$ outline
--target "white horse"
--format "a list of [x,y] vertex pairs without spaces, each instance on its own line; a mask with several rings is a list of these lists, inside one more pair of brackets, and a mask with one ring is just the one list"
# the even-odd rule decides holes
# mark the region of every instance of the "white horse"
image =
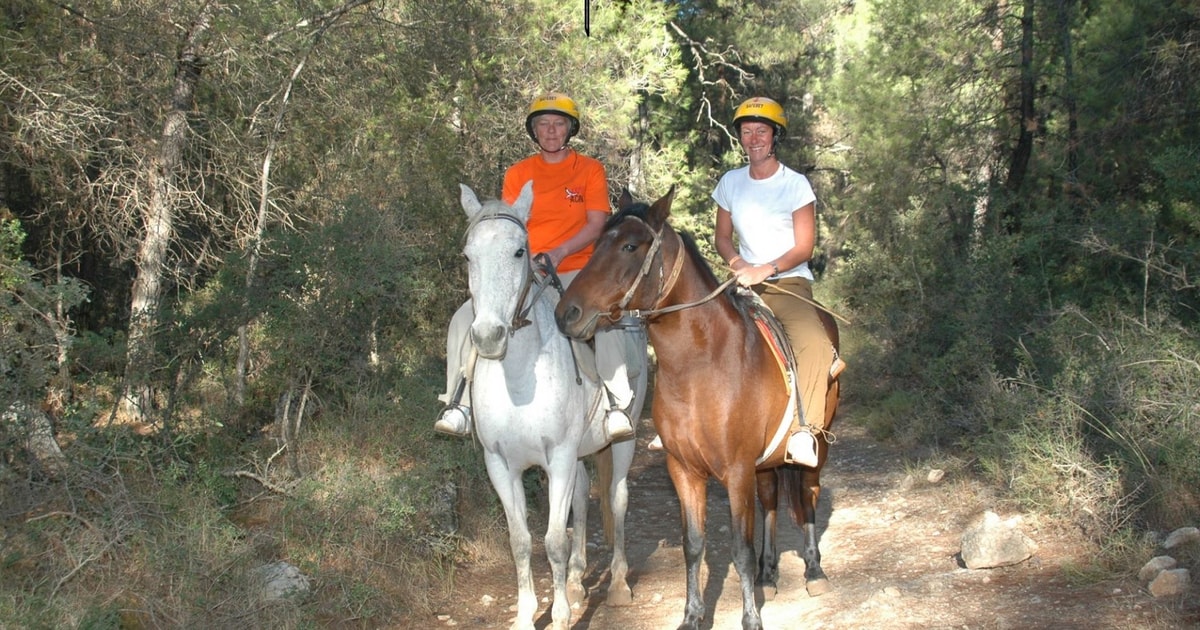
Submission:
[[[581,457],[595,453],[603,474],[611,463],[611,481],[601,489],[610,504],[612,556],[608,604],[628,605],[631,601],[624,544],[624,524],[628,492],[626,478],[634,453],[634,440],[608,443],[603,426],[603,385],[577,370],[570,341],[556,328],[553,311],[560,295],[532,267],[525,226],[533,200],[532,182],[526,184],[512,207],[494,199],[481,204],[472,190],[462,184],[461,203],[470,221],[463,251],[467,262],[474,317],[469,334],[479,356],[474,368],[471,393],[476,435],[482,445],[488,474],[505,511],[518,584],[518,607],[512,629],[531,630],[538,605],[530,568],[531,538],[527,520],[523,472],[534,465],[542,468],[548,477],[549,517],[544,546],[553,572],[552,628],[562,630],[569,628],[572,604],[584,602],[582,579],[586,566],[586,519],[590,481]],[[629,414],[636,423],[644,400],[647,372],[643,368],[635,386],[636,397]],[[567,516],[573,511],[573,540],[567,537]]]

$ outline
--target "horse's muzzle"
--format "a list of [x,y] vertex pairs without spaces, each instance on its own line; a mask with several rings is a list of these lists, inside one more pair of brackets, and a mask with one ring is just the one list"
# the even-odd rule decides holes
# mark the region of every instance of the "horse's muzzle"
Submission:
[[479,326],[472,326],[470,333],[472,341],[481,357],[489,359],[502,359],[507,349],[508,333],[507,326]]
[[588,340],[594,335],[596,327],[596,318],[585,319],[581,307],[567,302],[561,302],[555,312],[555,318],[558,328],[564,335],[577,340]]

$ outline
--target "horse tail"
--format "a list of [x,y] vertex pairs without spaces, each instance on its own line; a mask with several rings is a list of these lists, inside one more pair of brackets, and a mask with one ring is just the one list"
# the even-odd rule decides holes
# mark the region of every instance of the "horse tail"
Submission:
[[819,468],[815,469],[797,466],[786,465],[776,468],[779,481],[779,489],[781,494],[786,496],[791,517],[796,526],[803,528],[806,524],[815,524],[816,499],[819,492]]
[[614,472],[613,451],[611,444],[599,452],[595,458],[600,508],[606,544],[610,547],[614,544],[615,528],[612,505],[612,499],[610,491],[612,485]]

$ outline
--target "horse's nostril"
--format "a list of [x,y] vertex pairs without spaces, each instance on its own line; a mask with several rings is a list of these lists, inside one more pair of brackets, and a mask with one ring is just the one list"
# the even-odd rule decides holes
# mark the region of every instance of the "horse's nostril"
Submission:
[[580,319],[581,313],[579,308],[573,304],[562,302],[556,311],[555,316],[556,323],[560,331],[566,335],[571,336],[570,328]]

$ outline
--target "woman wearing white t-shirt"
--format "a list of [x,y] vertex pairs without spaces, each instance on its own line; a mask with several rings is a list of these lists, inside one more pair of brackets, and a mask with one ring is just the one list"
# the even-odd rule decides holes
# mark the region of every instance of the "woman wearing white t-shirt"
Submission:
[[717,251],[728,263],[739,284],[756,291],[783,325],[796,357],[799,397],[802,413],[789,438],[785,462],[812,466],[818,463],[814,433],[825,428],[825,400],[835,352],[813,305],[796,295],[811,301],[813,276],[809,266],[815,242],[815,195],[807,177],[780,163],[775,151],[787,128],[787,118],[781,105],[770,98],[758,97],[747,100],[736,109],[733,124],[749,164],[723,174],[711,196],[717,204],[715,237]]

